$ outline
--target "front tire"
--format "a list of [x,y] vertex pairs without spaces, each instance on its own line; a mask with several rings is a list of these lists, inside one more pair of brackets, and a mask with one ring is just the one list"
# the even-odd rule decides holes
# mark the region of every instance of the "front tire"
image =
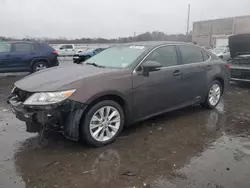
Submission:
[[204,103],[202,103],[202,106],[209,109],[213,109],[219,104],[221,97],[223,88],[222,87],[219,81],[215,80],[215,82],[214,80],[210,86],[209,91],[208,91],[206,99]]
[[96,104],[89,110],[85,116],[83,122],[82,120],[81,129],[82,139],[87,142],[87,143],[96,147],[104,146],[105,145],[113,142],[120,133],[122,130],[124,126],[124,112],[120,105],[114,101],[110,100],[106,100],[100,102]]

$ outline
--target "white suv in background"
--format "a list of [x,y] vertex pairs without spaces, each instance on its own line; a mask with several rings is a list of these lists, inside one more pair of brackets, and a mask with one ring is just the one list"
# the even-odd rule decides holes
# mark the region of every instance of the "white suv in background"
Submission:
[[75,54],[75,50],[76,50],[74,45],[72,44],[65,44],[63,45],[59,45],[56,50],[57,50],[59,56],[73,56]]

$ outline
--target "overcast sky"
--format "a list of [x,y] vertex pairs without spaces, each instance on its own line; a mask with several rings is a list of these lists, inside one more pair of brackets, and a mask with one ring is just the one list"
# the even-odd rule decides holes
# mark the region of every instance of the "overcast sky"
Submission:
[[243,15],[250,15],[250,0],[0,0],[0,36],[7,36],[26,37],[24,36],[41,37],[45,36],[52,37],[56,37],[63,36],[71,38],[86,37],[103,37],[110,38],[122,36],[132,36],[135,31],[138,34],[148,31],[162,31],[169,34],[186,32],[187,9],[189,2],[191,5],[191,19],[190,17],[191,26],[193,21],[203,20]]

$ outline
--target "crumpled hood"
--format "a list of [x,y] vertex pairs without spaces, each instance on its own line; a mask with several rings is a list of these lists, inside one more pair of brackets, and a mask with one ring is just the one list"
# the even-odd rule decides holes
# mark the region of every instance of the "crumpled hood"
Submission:
[[16,82],[15,85],[16,87],[26,91],[33,92],[58,91],[60,91],[60,89],[64,87],[64,86],[76,81],[89,77],[114,71],[117,69],[101,68],[96,67],[89,65],[73,65],[71,66],[64,66],[56,67],[37,72],[37,73],[32,74]]

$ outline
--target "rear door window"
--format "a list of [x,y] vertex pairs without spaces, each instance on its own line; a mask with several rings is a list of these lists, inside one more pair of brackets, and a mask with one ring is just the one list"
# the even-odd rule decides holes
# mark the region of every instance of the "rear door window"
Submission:
[[34,46],[32,44],[26,43],[14,43],[13,46],[13,51],[16,52],[27,52],[34,51]]
[[178,61],[177,54],[175,46],[163,46],[165,47],[161,47],[155,50],[147,57],[145,61],[155,61],[159,63],[164,67],[174,66],[178,64]]
[[197,48],[190,46],[181,45],[180,47],[179,45],[179,49],[181,54],[182,60],[182,64],[190,64],[194,63],[203,62],[204,60],[203,61],[203,56],[202,51]]
[[66,49],[73,49],[73,46],[71,45],[66,45]]
[[11,50],[11,45],[8,43],[0,43],[0,53],[4,53],[12,51]]

